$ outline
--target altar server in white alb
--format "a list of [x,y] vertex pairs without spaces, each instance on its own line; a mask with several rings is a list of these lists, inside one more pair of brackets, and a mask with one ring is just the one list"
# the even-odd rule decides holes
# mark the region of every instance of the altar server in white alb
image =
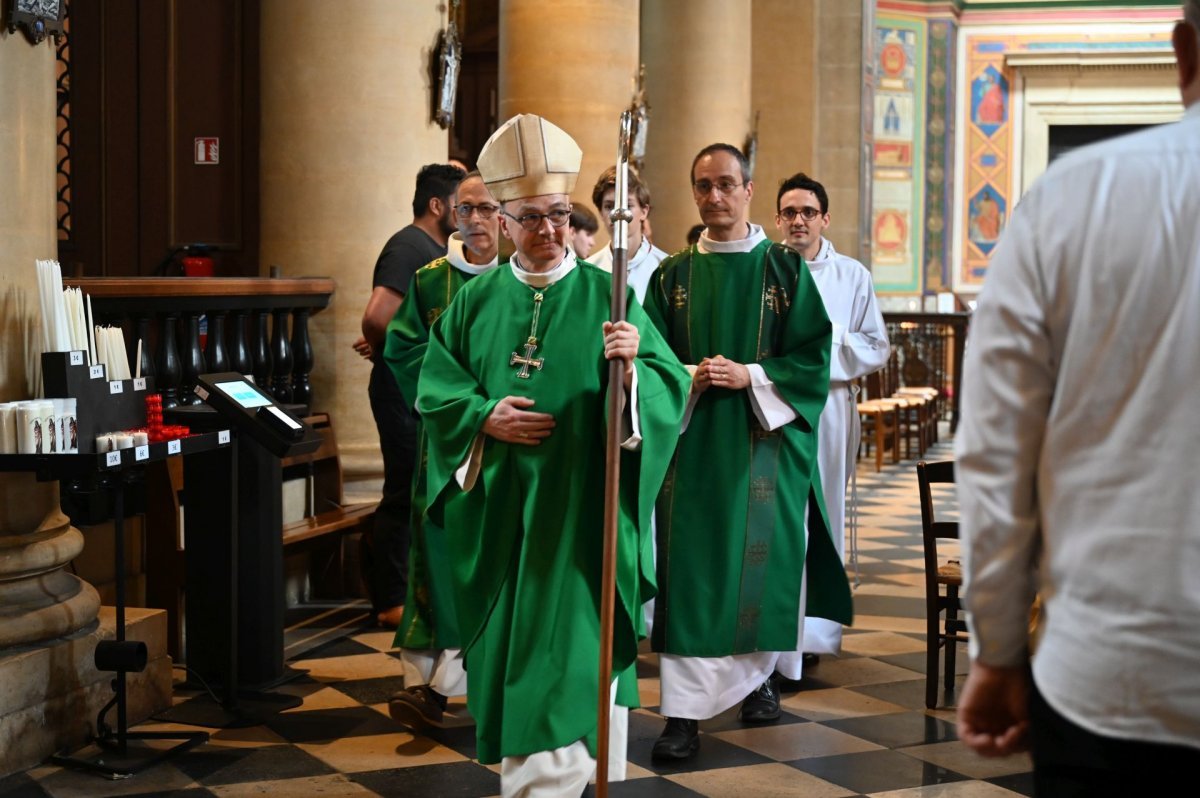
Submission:
[[[651,196],[649,188],[631,165],[628,172],[628,202],[633,218],[628,227],[628,284],[634,291],[639,302],[643,302],[651,276],[660,263],[667,257],[667,253],[653,245],[645,235],[645,229],[651,209]],[[612,229],[610,218],[615,200],[616,167],[610,167],[601,174],[593,188],[592,199],[601,216],[601,220],[611,237]],[[613,260],[611,243],[586,259],[590,262],[611,273]]]
[[[890,350],[885,324],[877,303],[870,272],[859,261],[836,252],[832,243],[821,235],[830,223],[828,194],[822,184],[800,172],[784,181],[778,189],[776,223],[784,243],[801,253],[809,267],[832,325],[829,396],[819,420],[818,460],[830,528],[839,554],[845,559],[846,485],[854,470],[861,429],[853,382],[885,366]],[[802,652],[810,654],[838,654],[841,648],[842,625],[828,619],[810,617],[805,620]],[[800,653],[783,656],[788,662],[799,657]]]

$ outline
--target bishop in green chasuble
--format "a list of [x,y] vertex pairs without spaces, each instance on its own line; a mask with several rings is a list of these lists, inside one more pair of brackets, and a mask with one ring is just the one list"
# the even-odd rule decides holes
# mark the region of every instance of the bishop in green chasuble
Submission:
[[[449,547],[459,629],[471,682],[468,705],[477,722],[478,756],[483,764],[559,748],[582,740],[595,757],[599,668],[599,599],[602,553],[607,374],[602,327],[609,313],[612,276],[568,253],[560,265],[544,275],[523,272],[516,261],[465,284],[433,327],[420,378],[417,403],[428,434],[427,492],[430,518],[443,521]],[[689,376],[636,301],[630,300],[628,318],[641,334],[632,389],[637,401],[632,423],[641,448],[621,451],[619,547],[613,657],[619,706],[637,706],[635,663],[642,602],[655,593],[649,517],[678,436],[690,382]],[[553,415],[555,427],[536,447],[510,444],[480,432],[501,399],[512,394],[533,400],[530,410]]]
[[[767,241],[760,228],[752,225],[750,239],[732,242],[706,242],[666,259],[652,280],[645,309],[684,364],[697,364],[717,354],[750,368],[751,385],[742,391],[713,386],[692,395],[690,412],[658,504],[658,594],[652,644],[662,656],[662,712],[669,717],[709,718],[739,701],[774,671],[781,652],[797,650],[799,625],[806,614],[850,623],[851,601],[848,583],[828,530],[817,466],[817,424],[828,394],[830,324],[810,272],[796,251]],[[780,406],[789,420],[777,427],[768,417],[767,397]],[[807,581],[807,610],[801,606]]]

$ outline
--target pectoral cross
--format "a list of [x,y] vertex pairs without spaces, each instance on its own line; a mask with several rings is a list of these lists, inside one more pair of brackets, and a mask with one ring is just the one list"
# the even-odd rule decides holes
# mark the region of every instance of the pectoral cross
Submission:
[[530,337],[523,346],[524,352],[523,356],[513,351],[510,360],[510,366],[519,364],[521,368],[516,375],[519,379],[529,379],[531,375],[529,370],[531,366],[540,371],[543,368],[544,358],[534,358],[533,355],[537,348],[537,343],[536,338]]

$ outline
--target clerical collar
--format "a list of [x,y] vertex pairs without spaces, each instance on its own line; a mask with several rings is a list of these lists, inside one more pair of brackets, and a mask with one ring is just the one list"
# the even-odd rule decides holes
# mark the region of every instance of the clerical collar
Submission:
[[807,261],[811,270],[818,270],[822,268],[833,261],[837,254],[832,244],[829,240],[822,237],[820,246],[816,255],[812,260]]
[[563,260],[551,270],[541,273],[528,272],[519,262],[519,254],[514,254],[510,261],[510,266],[515,277],[521,282],[533,288],[544,288],[557,282],[565,277],[576,268],[577,264],[575,253],[568,248]]
[[750,252],[763,241],[766,237],[761,226],[750,222],[748,237],[732,241],[715,241],[709,238],[707,228],[701,235],[697,245],[698,252],[705,254],[729,254]]
[[466,258],[465,245],[460,232],[454,232],[449,238],[447,244],[447,260],[454,267],[465,273],[472,275],[479,275],[496,266],[498,262],[498,252],[488,264],[477,265],[468,262]]

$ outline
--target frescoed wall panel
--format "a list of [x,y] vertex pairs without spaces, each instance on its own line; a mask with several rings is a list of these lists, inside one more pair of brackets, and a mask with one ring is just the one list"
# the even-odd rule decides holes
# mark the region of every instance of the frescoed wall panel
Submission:
[[1011,90],[1014,76],[1005,66],[1006,41],[983,37],[968,37],[966,51],[966,86],[964,112],[965,157],[963,167],[966,229],[968,233],[963,238],[961,284],[971,285],[982,281],[992,251],[1004,226],[1011,183],[1012,149]]
[[871,214],[872,268],[876,289],[885,293],[908,293],[920,291],[921,284],[923,237],[922,211],[925,114],[925,25],[922,20],[897,16],[881,16],[876,19],[874,117],[872,144],[872,210]]
[[1016,202],[1018,134],[1015,117],[1020,100],[1017,72],[1006,64],[1015,53],[1142,51],[1169,47],[1169,28],[1154,30],[1145,26],[1114,26],[1062,25],[1063,20],[1045,17],[1048,24],[1040,31],[1028,25],[973,27],[963,22],[960,36],[962,57],[958,95],[961,101],[958,113],[961,176],[956,184],[956,232],[958,268],[953,288],[973,292],[983,285],[990,258]]
[[934,19],[927,23],[927,78],[928,86],[927,107],[924,215],[924,276],[921,293],[935,293],[951,285],[951,202],[953,179],[953,147],[955,124],[954,66],[956,49],[957,25],[952,18]]

